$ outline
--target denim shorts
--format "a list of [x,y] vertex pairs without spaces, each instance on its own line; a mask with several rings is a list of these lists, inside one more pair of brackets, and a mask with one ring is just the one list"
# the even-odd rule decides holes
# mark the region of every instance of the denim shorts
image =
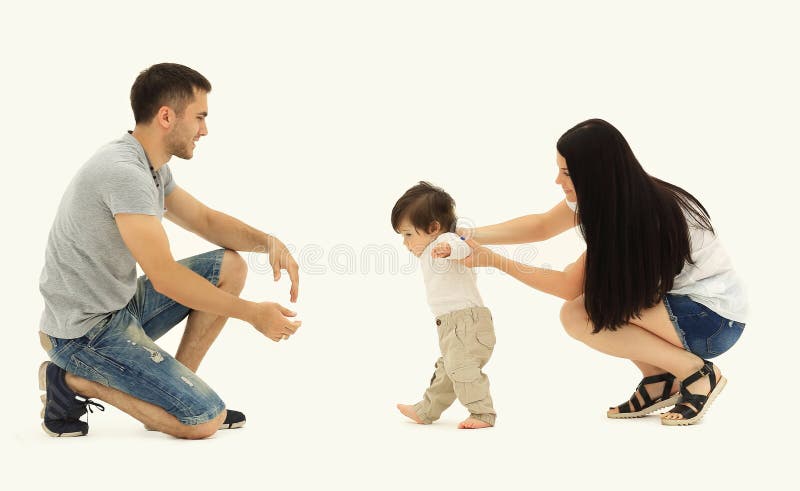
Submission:
[[[111,313],[80,338],[64,339],[47,336],[53,346],[47,353],[54,363],[69,372],[81,377],[121,391],[162,408],[186,425],[197,425],[215,418],[226,406],[214,391],[194,373],[156,345],[155,341],[188,316],[190,309],[157,292],[148,278],[142,275],[138,280],[136,293],[126,307]],[[218,284],[224,248],[178,261],[216,286]]]
[[685,349],[704,359],[713,358],[725,352],[737,342],[743,332],[745,324],[722,317],[709,308],[693,300],[689,296],[668,294],[664,298],[664,303],[670,318]]

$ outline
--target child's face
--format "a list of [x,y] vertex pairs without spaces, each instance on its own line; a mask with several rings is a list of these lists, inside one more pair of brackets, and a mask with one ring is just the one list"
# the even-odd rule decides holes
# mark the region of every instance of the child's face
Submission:
[[415,256],[420,257],[427,246],[440,235],[438,223],[434,224],[433,233],[428,233],[423,230],[416,229],[407,219],[402,219],[398,227],[398,232],[403,238],[403,243],[411,253],[412,252]]

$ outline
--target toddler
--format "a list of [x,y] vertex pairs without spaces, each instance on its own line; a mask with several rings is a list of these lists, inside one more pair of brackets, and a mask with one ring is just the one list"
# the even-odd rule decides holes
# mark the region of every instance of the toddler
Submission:
[[463,429],[476,429],[494,426],[496,416],[490,395],[488,378],[481,370],[491,356],[496,340],[490,311],[484,306],[477,288],[475,272],[457,261],[471,254],[471,249],[455,232],[455,202],[445,191],[426,182],[421,182],[404,193],[392,209],[391,220],[393,229],[403,236],[403,244],[420,259],[429,305],[435,317],[441,355],[435,365],[435,371],[422,400],[414,405],[396,405],[401,413],[420,424],[429,424],[438,419],[443,411],[458,398],[471,415],[458,425]]

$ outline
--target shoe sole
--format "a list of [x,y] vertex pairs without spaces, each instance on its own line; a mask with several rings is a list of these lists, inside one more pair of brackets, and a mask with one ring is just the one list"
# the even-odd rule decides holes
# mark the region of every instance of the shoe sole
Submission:
[[607,417],[610,419],[628,419],[641,418],[666,407],[673,406],[679,402],[681,398],[680,393],[677,393],[668,399],[659,402],[641,410],[635,412],[623,413],[607,413]]
[[707,402],[697,415],[688,419],[663,419],[662,417],[661,424],[668,426],[686,426],[695,424],[701,420],[705,413],[722,390],[723,390],[727,383],[727,379],[725,377],[721,377],[715,389],[709,394]]
[[[246,422],[246,420],[240,422],[228,424],[224,424],[224,423],[219,426],[218,430],[233,429],[241,428],[245,426]],[[144,425],[144,429],[148,431],[157,431],[157,430],[146,425]]]
[[225,429],[235,429],[244,427],[246,423],[246,420],[240,422],[228,424],[224,424],[224,422],[219,428],[220,430]]
[[[42,408],[40,412],[40,417],[44,420],[45,409],[47,401],[46,395],[47,385],[46,371],[50,362],[46,361],[40,365],[38,374],[39,380],[39,390],[46,392],[40,396],[42,403]],[[45,433],[52,437],[70,437],[85,436],[85,433],[81,432],[59,433],[52,432],[48,429],[43,421],[41,425]]]

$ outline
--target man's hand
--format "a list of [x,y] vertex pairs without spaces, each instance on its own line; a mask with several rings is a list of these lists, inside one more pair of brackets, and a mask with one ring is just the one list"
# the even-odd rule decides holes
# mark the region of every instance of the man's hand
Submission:
[[438,244],[432,249],[431,254],[433,258],[446,258],[450,256],[451,252],[451,245],[445,242],[443,242]]
[[267,245],[267,251],[274,276],[274,281],[278,281],[281,276],[281,270],[286,270],[290,277],[291,283],[290,296],[290,300],[293,304],[298,299],[299,283],[298,265],[284,244],[277,238],[270,236]]
[[252,317],[249,321],[257,330],[273,341],[278,342],[283,339],[287,339],[296,332],[302,322],[300,321],[293,321],[288,318],[296,316],[296,313],[276,303],[270,302],[255,303],[255,307]]

